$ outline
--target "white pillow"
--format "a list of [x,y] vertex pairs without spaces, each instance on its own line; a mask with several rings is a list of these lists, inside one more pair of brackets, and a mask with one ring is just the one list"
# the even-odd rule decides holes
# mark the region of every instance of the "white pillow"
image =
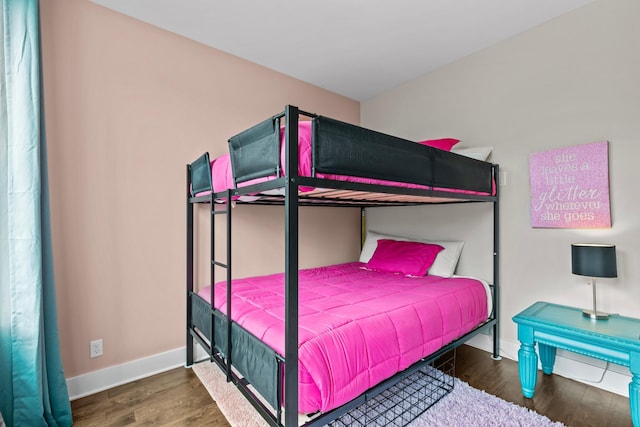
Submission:
[[464,241],[450,241],[430,240],[418,238],[388,235],[383,234],[373,231],[368,231],[360,255],[359,261],[363,263],[367,263],[377,248],[377,241],[380,239],[388,239],[402,241],[412,241],[426,243],[437,244],[443,246],[444,250],[439,253],[433,264],[428,271],[428,274],[444,277],[451,277],[454,273],[464,245]]
[[466,148],[452,148],[450,152],[479,160],[486,161],[492,151],[492,147],[470,147]]

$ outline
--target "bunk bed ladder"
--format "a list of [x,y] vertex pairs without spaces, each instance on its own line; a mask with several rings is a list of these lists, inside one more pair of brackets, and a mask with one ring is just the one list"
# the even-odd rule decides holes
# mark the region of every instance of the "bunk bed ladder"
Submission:
[[[210,239],[210,245],[211,263],[210,268],[211,286],[210,290],[211,312],[211,360],[213,360],[215,349],[215,294],[214,290],[216,281],[215,276],[215,268],[219,267],[226,270],[226,311],[227,315],[226,328],[226,347],[225,352],[226,360],[225,364],[226,378],[227,382],[232,382],[232,361],[231,357],[232,351],[232,343],[231,336],[232,332],[231,309],[231,304],[232,300],[231,293],[232,278],[231,257],[231,241],[232,209],[233,205],[232,196],[232,192],[230,189],[226,191],[226,200],[224,204],[224,209],[215,209],[218,205],[211,194],[210,225],[211,234]],[[226,264],[215,259],[215,236],[216,232],[215,219],[215,215],[226,215]]]

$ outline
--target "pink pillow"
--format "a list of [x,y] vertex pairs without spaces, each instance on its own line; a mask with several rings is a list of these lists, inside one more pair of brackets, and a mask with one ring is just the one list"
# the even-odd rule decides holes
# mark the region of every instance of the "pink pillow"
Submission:
[[377,241],[377,247],[372,257],[366,264],[368,268],[379,271],[394,272],[398,272],[406,275],[417,276],[424,276],[435,260],[438,253],[444,249],[442,246],[435,244],[430,244],[418,242],[404,241],[400,241],[388,239],[381,239]]
[[459,139],[449,138],[444,138],[442,139],[428,140],[417,142],[420,144],[429,146],[446,151],[450,151],[453,146],[459,142]]
[[227,153],[211,161],[212,171],[212,184],[214,192],[218,192],[225,191],[230,188],[235,188],[233,180],[230,155]]

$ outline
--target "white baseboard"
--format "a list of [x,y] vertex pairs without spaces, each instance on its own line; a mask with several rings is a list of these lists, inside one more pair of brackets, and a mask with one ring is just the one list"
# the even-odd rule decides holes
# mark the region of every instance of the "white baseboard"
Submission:
[[[148,377],[184,365],[186,348],[182,347],[173,350],[70,378],[66,379],[70,401],[140,379]],[[558,350],[553,373],[599,388],[628,397],[628,386],[631,380],[631,375],[628,368],[612,364],[607,364],[603,361],[560,350]],[[517,353],[520,346],[518,342],[501,339],[500,344],[500,356],[517,361]],[[472,346],[490,352],[494,346],[490,335],[478,334],[466,343]],[[208,357],[206,353],[200,346],[195,345],[195,360],[202,360]]]
[[[173,350],[102,369],[85,374],[70,378],[66,380],[70,401],[83,397],[143,378],[185,365],[186,357],[186,347],[182,347]],[[195,346],[195,360],[201,360],[207,358],[207,354],[199,346]]]
[[[627,397],[629,393],[628,387],[631,380],[631,374],[628,368],[581,355],[567,351],[557,350],[553,373],[571,379],[611,392]],[[500,355],[516,361],[520,343],[501,338],[500,343]],[[493,341],[491,336],[486,334],[478,334],[466,343],[472,346],[490,352],[493,348]]]

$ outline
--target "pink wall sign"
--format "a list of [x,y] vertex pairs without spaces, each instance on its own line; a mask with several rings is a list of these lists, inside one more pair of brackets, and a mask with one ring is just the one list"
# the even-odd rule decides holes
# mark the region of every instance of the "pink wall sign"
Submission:
[[537,228],[604,228],[611,227],[609,194],[608,156],[608,141],[603,141],[535,153],[530,156],[531,214],[531,226]]

